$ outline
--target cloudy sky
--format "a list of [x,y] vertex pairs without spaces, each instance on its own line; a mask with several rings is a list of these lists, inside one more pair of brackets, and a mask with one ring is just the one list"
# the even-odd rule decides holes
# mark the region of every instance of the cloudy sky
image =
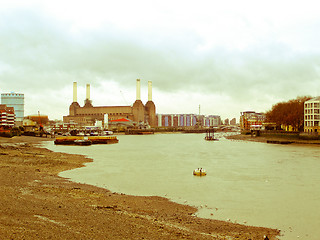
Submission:
[[0,0],[0,93],[15,92],[25,94],[25,115],[40,113],[48,115],[50,119],[59,119],[68,114],[68,108],[72,101],[72,86],[74,81],[78,82],[78,102],[82,105],[85,98],[85,83],[91,84],[91,98],[95,106],[112,105],[131,105],[135,100],[135,87],[137,78],[141,79],[141,97],[143,102],[147,102],[147,81],[153,81],[153,97],[158,113],[198,113],[201,105],[201,114],[216,114],[224,118],[239,118],[241,111],[251,110],[262,112],[269,110],[275,103],[306,95],[315,96],[320,95],[320,18],[318,1],[273,1],[239,0],[229,1],[202,0],[122,1],[93,0],[87,1],[62,1],[32,0],[26,1]]

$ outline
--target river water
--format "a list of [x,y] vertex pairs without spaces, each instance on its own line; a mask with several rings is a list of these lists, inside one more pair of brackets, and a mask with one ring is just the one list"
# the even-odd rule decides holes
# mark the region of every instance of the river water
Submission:
[[[320,240],[320,146],[275,145],[263,143],[239,141],[225,139],[223,134],[216,134],[220,141],[204,141],[204,134],[155,134],[142,136],[132,135],[118,135],[119,143],[110,145],[74,146],[55,146],[51,141],[46,147],[54,151],[82,154],[94,159],[93,163],[88,163],[85,168],[75,169],[61,173],[60,176],[65,177],[77,182],[90,184],[106,188],[114,192],[136,195],[148,196],[153,195],[166,197],[176,202],[192,205],[199,208],[197,215],[201,217],[230,221],[250,225],[276,228],[281,230],[283,240],[301,239]],[[199,167],[205,168],[208,176],[202,177],[193,176],[192,171]]]

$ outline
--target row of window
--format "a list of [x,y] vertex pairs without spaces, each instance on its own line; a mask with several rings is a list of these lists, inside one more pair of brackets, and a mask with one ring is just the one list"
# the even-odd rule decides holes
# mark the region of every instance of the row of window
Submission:
[[319,122],[320,124],[320,121],[306,121],[305,124],[305,126],[309,127],[320,126]]
[[305,106],[305,108],[319,108],[319,106],[320,108],[319,103],[306,103]]
[[314,114],[312,113],[316,114],[319,114],[320,113],[320,109],[309,109],[307,110],[306,108],[305,113],[306,114]]
[[319,119],[320,119],[320,115],[305,115],[305,120]]
[[[95,116],[99,115],[102,116],[106,113],[86,113],[84,114],[77,114],[77,116]],[[125,115],[128,113],[109,113],[108,115],[112,116],[113,115],[115,116],[118,115],[116,116],[121,115]]]

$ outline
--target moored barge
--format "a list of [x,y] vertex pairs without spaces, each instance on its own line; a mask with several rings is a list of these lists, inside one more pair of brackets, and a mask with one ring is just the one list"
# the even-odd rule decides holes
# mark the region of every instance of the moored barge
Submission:
[[87,140],[91,142],[91,144],[111,144],[118,143],[119,141],[116,136],[63,136],[61,137],[57,137],[54,142],[57,145],[76,145],[79,140]]

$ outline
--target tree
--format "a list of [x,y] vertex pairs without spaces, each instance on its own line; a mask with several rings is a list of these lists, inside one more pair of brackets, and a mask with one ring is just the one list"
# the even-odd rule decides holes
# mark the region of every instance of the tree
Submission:
[[281,102],[274,105],[273,105],[271,110],[266,113],[267,122],[268,121],[274,122],[278,125],[281,125],[292,126],[294,131],[303,131],[304,115],[304,102],[312,98],[309,96],[305,96],[301,97],[301,96],[294,99],[290,100],[287,102]]

